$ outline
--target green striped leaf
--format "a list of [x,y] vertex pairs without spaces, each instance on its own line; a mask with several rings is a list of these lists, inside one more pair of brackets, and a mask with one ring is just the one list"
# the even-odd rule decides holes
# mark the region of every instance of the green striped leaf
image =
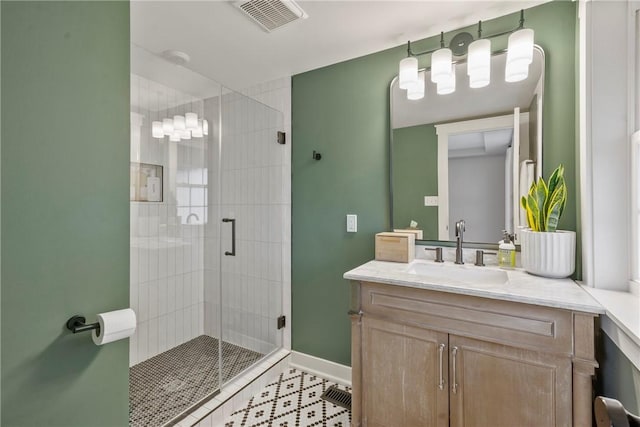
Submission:
[[528,220],[530,227],[533,231],[540,231],[540,210],[538,206],[537,200],[534,196],[535,192],[532,194],[530,193],[527,199],[527,214]]
[[542,177],[532,183],[527,196],[522,196],[520,203],[521,207],[525,210],[529,227],[534,231],[556,231],[559,221],[567,202],[567,192],[566,183],[564,177],[564,165],[559,165],[552,174],[547,184]]

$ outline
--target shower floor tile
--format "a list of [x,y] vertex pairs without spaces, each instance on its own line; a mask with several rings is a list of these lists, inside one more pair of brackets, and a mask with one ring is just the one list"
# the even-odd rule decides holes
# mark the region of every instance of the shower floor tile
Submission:
[[[232,413],[230,417],[225,420],[225,427],[256,427],[260,426],[285,427],[311,426],[332,427],[349,427],[351,423],[351,411],[321,399],[322,393],[334,383],[315,375],[291,368],[287,368],[279,377],[278,380],[268,385],[249,400],[245,407]],[[349,391],[348,387],[338,386]]]
[[[186,410],[218,389],[220,384],[218,370],[219,356],[217,339],[203,335],[189,341],[131,367],[129,378],[129,426],[134,427],[157,427],[162,426]],[[226,381],[250,366],[264,355],[226,342],[222,342],[223,365],[222,382]]]

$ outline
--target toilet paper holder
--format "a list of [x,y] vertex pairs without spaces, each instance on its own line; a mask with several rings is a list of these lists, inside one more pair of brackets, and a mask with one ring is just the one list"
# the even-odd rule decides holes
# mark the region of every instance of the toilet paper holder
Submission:
[[100,326],[99,322],[91,323],[86,325],[86,317],[79,315],[73,315],[66,323],[66,327],[75,334],[75,333],[89,331],[93,330],[97,330],[97,335],[101,334],[100,333]]

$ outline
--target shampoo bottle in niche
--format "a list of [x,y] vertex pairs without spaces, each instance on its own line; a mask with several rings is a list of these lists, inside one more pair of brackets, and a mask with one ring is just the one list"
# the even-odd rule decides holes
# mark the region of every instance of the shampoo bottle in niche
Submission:
[[147,200],[151,202],[157,202],[162,201],[162,193],[160,181],[160,178],[156,176],[155,170],[151,170],[151,176],[147,177]]
[[516,249],[510,234],[505,230],[503,230],[504,235],[504,239],[499,242],[499,248],[497,257],[499,267],[508,269],[511,268],[515,268],[516,262]]

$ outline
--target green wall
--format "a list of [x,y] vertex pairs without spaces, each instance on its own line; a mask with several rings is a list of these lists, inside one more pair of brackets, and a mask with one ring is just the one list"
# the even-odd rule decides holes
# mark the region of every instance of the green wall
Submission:
[[[434,206],[424,206],[423,199],[425,195],[438,195],[438,178],[437,161],[438,143],[435,125],[428,124],[397,129],[393,130],[394,147],[393,152],[393,177],[394,187],[393,191],[394,221],[393,228],[408,228],[412,219],[418,222],[418,228],[423,230],[423,238],[427,240],[438,240],[438,208]],[[412,167],[403,167],[410,164]]]
[[[398,61],[406,56],[406,45],[293,76],[292,81],[292,310],[292,349],[350,366],[350,332],[347,314],[349,303],[349,287],[342,274],[374,257],[374,233],[389,229],[388,141],[389,133],[389,83],[396,74]],[[570,196],[560,228],[576,230],[576,157],[575,34],[577,6],[575,2],[552,2],[526,10],[526,26],[535,29],[535,40],[546,52],[546,72],[543,150],[544,173],[547,177],[559,163],[564,163]],[[514,28],[518,22],[519,14],[514,14],[482,23],[484,34],[490,34]],[[358,234],[345,233],[345,217],[347,213],[358,214]],[[438,47],[439,37],[434,37],[412,44],[416,51]],[[492,40],[493,49],[506,48],[506,36]],[[311,160],[313,149],[322,153],[322,161]],[[427,66],[427,57],[421,57],[420,66]],[[466,30],[476,32],[475,26]],[[444,34],[449,41],[452,34]]]
[[129,141],[129,2],[12,2],[2,1],[1,73],[2,150],[1,171],[2,294],[1,298],[2,352],[2,426],[119,426],[128,425],[128,339],[97,348],[88,333],[72,335],[63,327],[67,318],[75,314],[84,314],[93,322],[96,313],[128,307],[129,217],[128,191]]
[[598,352],[598,359],[600,366],[597,375],[597,379],[596,394],[616,399],[620,401],[625,407],[625,409],[635,414],[640,414],[640,372],[605,333],[601,331]]

